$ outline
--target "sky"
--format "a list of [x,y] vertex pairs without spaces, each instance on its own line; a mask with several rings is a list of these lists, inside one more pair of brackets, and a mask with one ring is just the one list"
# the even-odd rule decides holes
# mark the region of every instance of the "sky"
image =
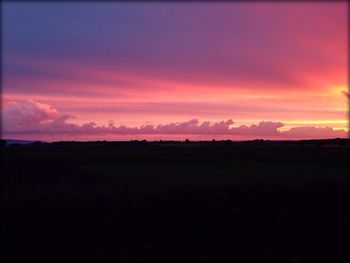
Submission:
[[224,139],[242,140],[255,139],[310,139],[348,137],[348,13],[348,2],[254,2],[186,3],[166,2],[131,3],[105,2],[45,3],[41,2],[23,3],[2,3],[2,87],[1,120],[3,138],[43,140],[75,140],[188,139],[199,140]]

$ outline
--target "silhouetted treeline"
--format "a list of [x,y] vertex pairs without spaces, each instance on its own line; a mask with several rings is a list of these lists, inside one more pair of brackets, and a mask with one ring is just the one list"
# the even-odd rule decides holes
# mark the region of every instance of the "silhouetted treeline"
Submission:
[[8,144],[7,140],[1,139],[1,146],[24,146],[53,145],[104,145],[128,145],[132,146],[147,145],[167,145],[174,144],[172,145],[181,144],[203,145],[232,146],[234,145],[239,146],[251,145],[274,146],[284,145],[307,146],[314,146],[318,147],[323,146],[350,146],[350,139],[340,138],[336,138],[334,139],[324,139],[302,140],[284,140],[280,141],[276,140],[266,140],[260,139],[244,141],[221,140],[203,141],[190,141],[188,138],[184,141],[169,140],[149,141],[145,140],[115,141],[108,141],[104,140],[100,141],[59,141],[50,143],[46,142],[40,141],[29,142],[25,144],[23,143],[14,143]]

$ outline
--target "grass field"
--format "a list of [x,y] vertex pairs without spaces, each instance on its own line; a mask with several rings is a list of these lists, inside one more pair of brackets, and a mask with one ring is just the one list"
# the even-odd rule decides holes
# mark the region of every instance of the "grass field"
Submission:
[[347,262],[349,245],[347,188],[349,184],[349,140],[341,142],[329,140],[321,143],[317,141],[297,142],[190,142],[186,143],[172,142],[121,142],[61,143],[26,145],[13,145],[2,149],[2,194],[3,206],[2,249],[5,262],[31,261],[50,262],[66,262],[72,260],[76,262],[179,262]]

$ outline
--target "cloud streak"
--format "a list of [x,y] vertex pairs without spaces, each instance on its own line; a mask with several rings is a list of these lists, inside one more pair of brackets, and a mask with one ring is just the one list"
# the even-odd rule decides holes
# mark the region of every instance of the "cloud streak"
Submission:
[[[53,6],[48,4],[13,5],[6,3],[4,15],[4,73],[12,83],[33,76],[59,81],[85,82],[86,80],[97,85],[110,86],[117,90],[136,85],[140,90],[149,88],[139,84],[135,76],[141,76],[147,79],[174,82],[183,82],[195,85],[247,86],[251,89],[257,89],[261,87],[278,90],[281,86],[297,89],[317,89],[316,81],[325,82],[321,78],[333,73],[346,82],[347,20],[347,3],[285,3],[281,4],[271,3],[217,3],[190,4],[182,5],[177,4],[125,5],[101,3],[86,6],[78,4],[58,4]],[[82,74],[83,69],[95,68],[96,74]],[[14,53],[30,62],[17,61],[13,57]],[[16,86],[10,89],[25,92],[27,87]],[[125,79],[114,79],[117,74],[129,76]],[[113,72],[107,78],[99,75],[109,71]],[[73,64],[80,64],[73,70]],[[56,88],[49,92],[57,92]],[[77,88],[76,93],[82,93]],[[35,84],[33,90],[37,89]]]
[[349,136],[345,130],[336,130],[332,128],[326,127],[319,128],[315,127],[294,127],[286,131],[279,130],[285,125],[281,122],[265,121],[248,126],[244,125],[234,127],[234,121],[231,119],[225,121],[211,122],[207,121],[201,122],[197,119],[192,119],[188,121],[156,125],[151,124],[143,125],[139,127],[129,127],[124,125],[116,126],[113,121],[106,125],[98,125],[94,122],[88,122],[81,125],[67,122],[73,117],[67,114],[61,114],[59,111],[47,104],[31,100],[27,100],[23,102],[12,102],[7,105],[3,112],[3,135],[11,135],[15,134],[20,135],[36,134],[63,135],[100,135],[102,139],[104,135],[112,134],[119,135],[154,135],[158,134],[175,135],[206,135],[210,136],[223,135],[227,135],[254,136],[258,138],[278,137],[287,139],[304,138],[345,138]]

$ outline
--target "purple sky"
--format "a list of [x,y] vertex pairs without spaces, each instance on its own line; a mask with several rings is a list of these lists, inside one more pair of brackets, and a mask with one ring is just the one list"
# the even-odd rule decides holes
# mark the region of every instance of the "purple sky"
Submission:
[[[275,2],[167,3],[121,3],[103,2],[45,3],[41,2],[25,3],[3,3],[3,23],[2,27],[3,47],[3,88],[2,92],[3,136],[34,138],[50,137],[56,139],[72,136],[82,139],[92,134],[101,140],[122,134],[121,130],[107,129],[113,119],[114,128],[125,125],[129,128],[122,133],[127,138],[167,135],[171,138],[192,135],[209,139],[235,136],[283,138],[344,137],[348,129],[347,112],[348,98],[341,93],[349,88],[347,79],[348,67],[348,4],[344,2]],[[269,134],[258,123],[270,123],[273,128]],[[187,131],[179,128],[187,125],[192,120],[197,120]],[[143,129],[148,125],[158,127],[157,131]],[[210,128],[203,129],[207,121],[211,122]],[[250,127],[254,134],[239,127]],[[173,130],[165,131],[162,127],[169,127]],[[217,131],[219,123],[225,126]],[[87,123],[95,123],[92,129]],[[226,122],[232,119],[234,123]]]

